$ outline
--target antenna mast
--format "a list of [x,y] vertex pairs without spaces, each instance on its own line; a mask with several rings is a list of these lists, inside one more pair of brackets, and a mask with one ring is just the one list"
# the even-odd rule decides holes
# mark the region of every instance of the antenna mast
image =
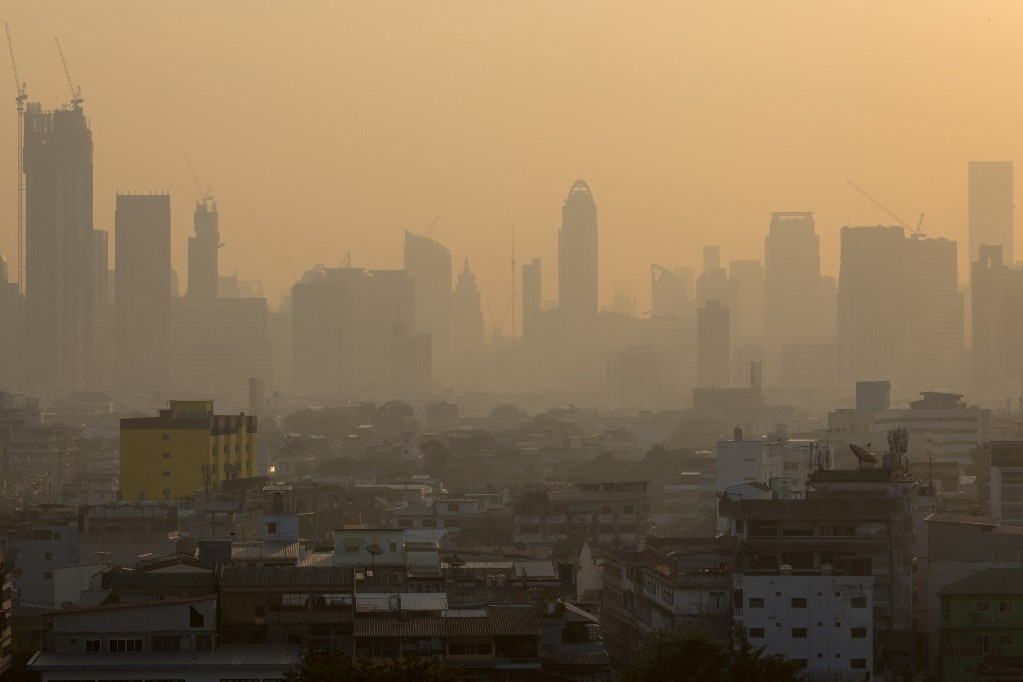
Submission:
[[16,83],[17,94],[16,99],[18,116],[17,189],[17,262],[19,293],[26,294],[25,269],[25,213],[24,202],[25,194],[24,171],[24,125],[25,103],[27,99],[27,93],[26,84],[21,80],[17,67],[9,27],[5,22],[5,28],[12,67]]

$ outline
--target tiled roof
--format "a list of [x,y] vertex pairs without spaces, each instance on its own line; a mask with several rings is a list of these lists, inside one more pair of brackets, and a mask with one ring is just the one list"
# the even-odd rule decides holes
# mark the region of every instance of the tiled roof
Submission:
[[939,592],[943,595],[1016,595],[1023,594],[1023,568],[990,568],[976,573],[968,577],[948,585]]
[[606,651],[593,651],[591,652],[567,652],[547,653],[541,654],[541,662],[545,665],[578,666],[580,665],[609,666],[609,658]]
[[159,573],[128,571],[113,571],[102,574],[102,587],[107,590],[133,588],[174,589],[199,588],[213,588],[215,584],[215,578],[212,572],[198,572],[192,571]]
[[530,606],[488,606],[486,615],[430,617],[406,617],[391,615],[361,615],[354,620],[354,637],[476,637],[524,635],[540,636],[540,628],[534,608]]
[[222,570],[221,585],[225,587],[287,587],[320,586],[327,587],[342,586],[347,587],[352,585],[354,576],[352,566],[305,566],[299,567],[289,566],[275,567],[253,566],[228,566]]

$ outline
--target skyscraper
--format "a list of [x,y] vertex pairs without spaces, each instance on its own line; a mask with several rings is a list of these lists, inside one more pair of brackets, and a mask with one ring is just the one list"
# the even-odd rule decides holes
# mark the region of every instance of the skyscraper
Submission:
[[0,252],[0,391],[14,392],[21,390],[24,376],[24,351],[25,347],[24,328],[24,307],[18,284],[10,281],[10,270],[5,256]]
[[761,262],[756,260],[732,260],[729,265],[729,279],[737,290],[739,304],[738,317],[738,328],[740,336],[748,338],[753,337],[758,338],[764,336],[765,314],[765,299],[764,295],[765,281],[765,275],[764,268]]
[[705,305],[697,310],[697,375],[699,387],[710,387],[722,388],[730,386],[731,354],[730,310],[716,299],[708,300]]
[[831,325],[819,319],[821,278],[820,269],[819,237],[816,233],[812,212],[776,212],[771,214],[770,229],[765,241],[764,282],[765,327],[768,344],[773,351],[791,343],[803,343],[821,336]]
[[477,351],[483,347],[483,316],[481,302],[481,293],[474,275],[469,268],[468,260],[466,257],[462,271],[459,275],[452,299],[452,316],[451,321],[452,349],[456,355],[466,351]]
[[115,227],[115,294],[117,383],[121,390],[150,394],[168,385],[171,279],[171,221],[170,198],[167,194],[132,195],[119,193],[116,198]]
[[219,227],[219,216],[216,202],[210,198],[205,198],[196,204],[194,215],[194,235],[188,239],[188,284],[187,293],[188,297],[208,298],[216,298],[218,294],[219,279],[218,260],[218,252],[220,244]]
[[684,280],[674,271],[661,266],[655,263],[651,263],[651,313],[655,316],[670,316],[678,318],[684,317],[687,309],[688,293]]
[[36,387],[52,392],[85,387],[92,359],[93,195],[92,136],[83,112],[78,106],[49,111],[42,110],[39,103],[29,103],[25,114],[24,159],[26,214],[26,304],[28,343],[29,377]]
[[438,373],[443,373],[446,369],[451,347],[451,314],[452,268],[450,251],[440,243],[423,235],[418,235],[406,230],[404,246],[404,268],[414,281],[415,293],[415,332],[431,336],[433,366]]
[[536,323],[542,307],[541,262],[540,258],[534,258],[530,263],[522,265],[522,335],[524,340],[532,340],[536,332]]
[[558,280],[559,308],[563,314],[577,320],[595,317],[598,311],[598,243],[597,210],[589,187],[586,182],[580,179],[573,184],[563,206],[561,227],[558,242]]
[[1013,169],[1011,161],[995,162],[985,162],[973,161],[968,166],[970,262],[977,262],[981,245],[1002,246],[1002,261],[1010,267],[1014,262],[1013,194]]
[[905,385],[954,383],[957,378],[955,371],[963,350],[963,301],[958,289],[956,265],[957,246],[954,241],[917,236],[907,238],[902,227],[843,227],[841,235],[841,264],[838,299],[838,332],[845,380],[861,381],[887,379]]

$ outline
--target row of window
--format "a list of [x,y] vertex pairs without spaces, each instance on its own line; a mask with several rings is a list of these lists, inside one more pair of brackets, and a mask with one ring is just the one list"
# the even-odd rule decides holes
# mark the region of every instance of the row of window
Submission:
[[[1009,613],[1014,612],[1015,602],[1011,601],[998,601],[998,611],[1004,613]],[[992,602],[988,601],[978,601],[975,605],[975,611],[980,612],[992,612]]]
[[[761,627],[753,627],[748,629],[748,635],[750,639],[763,639],[766,635],[765,628]],[[854,627],[849,629],[851,638],[867,638],[867,627]],[[808,628],[791,628],[791,637],[794,639],[802,639],[808,637]],[[840,627],[840,623],[835,623],[835,627]],[[822,626],[822,623],[817,624]]]
[[[116,638],[107,640],[107,652],[141,652],[145,650],[143,638]],[[151,642],[152,651],[161,652],[182,651],[182,636],[153,636]],[[194,637],[193,651],[213,651],[213,635],[199,635]],[[86,653],[98,653],[104,651],[103,640],[99,639],[86,639],[84,644]]]
[[[850,665],[848,666],[852,669],[861,670],[867,670],[867,658],[855,658],[850,660]],[[808,667],[808,663],[807,659],[798,658],[800,659],[790,659],[800,668],[805,669]],[[817,657],[823,657],[819,653]]]
[[[867,600],[865,596],[856,596],[849,599],[851,608],[867,608]],[[808,600],[804,597],[791,597],[790,602],[791,608],[808,608]],[[761,597],[748,597],[748,608],[765,608],[765,598]],[[978,606],[977,610],[979,611],[981,602],[978,602]],[[986,610],[990,610],[989,602]],[[1003,605],[1008,602],[1002,602]]]

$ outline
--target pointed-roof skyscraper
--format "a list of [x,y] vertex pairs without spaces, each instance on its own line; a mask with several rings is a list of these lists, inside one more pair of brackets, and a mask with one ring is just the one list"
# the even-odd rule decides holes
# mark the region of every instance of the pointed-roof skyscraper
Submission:
[[577,319],[597,316],[598,308],[598,244],[597,209],[590,189],[586,182],[580,179],[574,183],[563,205],[561,226],[558,242],[558,282],[559,308],[566,315]]

